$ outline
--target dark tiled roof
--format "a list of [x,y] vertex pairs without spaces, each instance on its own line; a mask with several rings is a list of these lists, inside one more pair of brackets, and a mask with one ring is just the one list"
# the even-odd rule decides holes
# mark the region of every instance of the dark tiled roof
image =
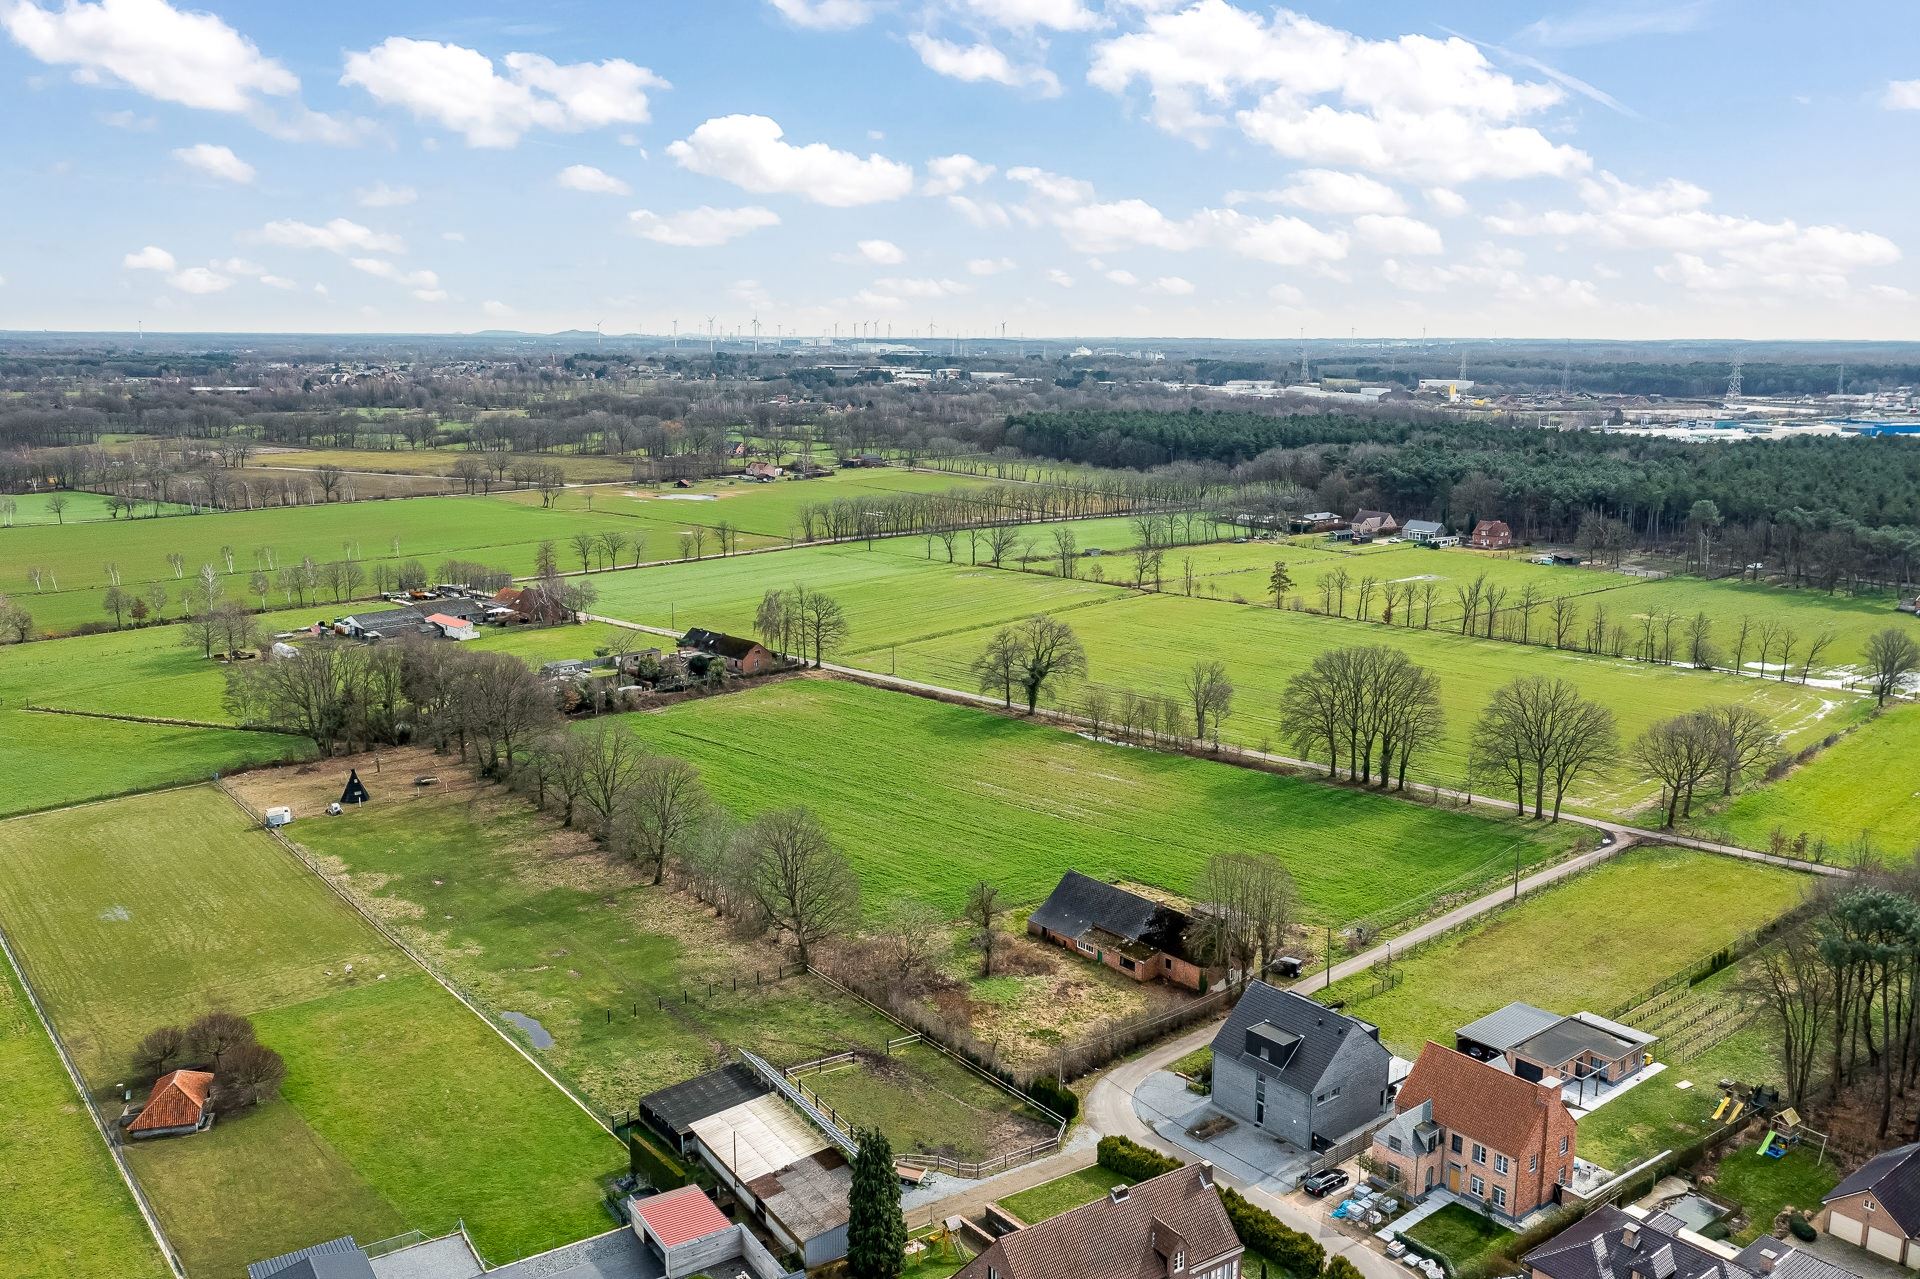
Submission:
[[1184,1245],[1188,1272],[1195,1273],[1242,1251],[1216,1189],[1198,1165],[1169,1172],[1129,1188],[1119,1203],[1111,1194],[1068,1212],[1001,1237],[959,1272],[955,1279],[982,1279],[991,1271],[1007,1279],[1165,1279],[1170,1267],[1162,1250]]
[[1911,1237],[1920,1232],[1920,1142],[1887,1150],[1869,1161],[1839,1184],[1822,1202],[1826,1202],[1865,1191],[1871,1191],[1879,1203]]
[[1624,1056],[1633,1050],[1633,1044],[1600,1028],[1570,1017],[1563,1019],[1554,1025],[1514,1046],[1514,1051],[1534,1061],[1557,1067],[1585,1053],[1591,1053],[1604,1059],[1614,1059]]
[[[1523,1257],[1524,1264],[1552,1279],[1630,1279],[1636,1272],[1648,1279],[1755,1279],[1744,1267],[1680,1238],[1677,1219],[1665,1213],[1643,1221],[1609,1204],[1598,1209]],[[1634,1247],[1627,1247],[1625,1236],[1628,1228],[1638,1226]]]
[[1299,1040],[1283,1066],[1274,1069],[1263,1062],[1258,1068],[1299,1092],[1312,1092],[1319,1085],[1341,1044],[1354,1035],[1374,1043],[1383,1062],[1391,1055],[1373,1036],[1370,1026],[1293,992],[1257,980],[1250,983],[1212,1043],[1215,1057],[1244,1060],[1248,1031],[1257,1031],[1264,1040],[1283,1044],[1290,1036]]
[[375,1274],[366,1256],[350,1235],[263,1261],[252,1263],[247,1267],[249,1279],[374,1279]]
[[[1786,1241],[1770,1236],[1762,1236],[1737,1254],[1736,1262],[1747,1271],[1773,1279],[1860,1279],[1855,1273]],[[1770,1259],[1771,1269],[1766,1267]]]
[[1045,902],[1030,917],[1030,923],[1066,938],[1078,938],[1090,928],[1099,928],[1127,940],[1142,943],[1156,951],[1186,959],[1185,935],[1192,921],[1186,914],[1131,892],[1070,870]]
[[639,1102],[640,1109],[655,1126],[676,1136],[685,1134],[693,1123],[769,1093],[772,1089],[746,1064],[735,1062],[642,1097]]
[[761,646],[754,640],[694,627],[681,641],[682,646],[736,660],[742,660]]

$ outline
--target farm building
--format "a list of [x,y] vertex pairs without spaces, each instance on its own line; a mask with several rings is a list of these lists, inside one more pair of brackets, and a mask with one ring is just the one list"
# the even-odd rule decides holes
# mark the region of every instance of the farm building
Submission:
[[1825,1197],[1822,1225],[1830,1236],[1910,1268],[1920,1268],[1920,1142],[1882,1152],[1845,1179]]
[[734,1062],[644,1096],[638,1102],[640,1116],[680,1153],[689,1153],[695,1122],[768,1094],[772,1089],[757,1073],[743,1063]]
[[1049,1219],[1002,1235],[957,1273],[955,1279],[1145,1279],[1152,1276],[1198,1279],[1239,1279],[1244,1249],[1226,1212],[1209,1162],[1168,1172],[1131,1186],[1116,1186],[1103,1197]]
[[1382,1174],[1408,1196],[1417,1199],[1438,1188],[1495,1218],[1515,1223],[1554,1201],[1575,1174],[1575,1121],[1562,1098],[1561,1081],[1552,1077],[1534,1082],[1440,1044],[1428,1042],[1396,1095],[1396,1117],[1376,1133],[1370,1152]]
[[1357,512],[1350,523],[1353,540],[1358,541],[1391,536],[1399,531],[1400,525],[1390,512],[1363,509]]
[[425,620],[426,624],[436,629],[443,637],[453,640],[468,640],[477,638],[478,633],[474,621],[440,612],[436,612],[426,616]]
[[1158,979],[1202,993],[1221,976],[1221,970],[1203,966],[1190,955],[1186,938],[1193,922],[1187,914],[1124,889],[1069,870],[1044,903],[1028,917],[1028,933],[1062,947],[1073,950],[1140,982]]
[[728,671],[734,674],[750,676],[763,674],[778,668],[778,660],[772,652],[756,641],[694,627],[681,639],[679,647],[722,658]]
[[1680,1279],[1854,1279],[1853,1273],[1784,1240],[1764,1235],[1741,1251],[1692,1231],[1677,1214],[1604,1205],[1526,1254],[1522,1260],[1530,1279],[1601,1279],[1637,1275]]
[[1549,1076],[1565,1081],[1575,1103],[1590,1089],[1604,1090],[1622,1082],[1650,1062],[1650,1048],[1657,1038],[1585,1011],[1567,1017],[1516,1001],[1456,1030],[1456,1049],[1478,1060],[1497,1062],[1522,1079],[1533,1083]]
[[780,479],[785,473],[782,467],[766,461],[754,461],[747,464],[744,472],[747,477],[759,481],[769,482]]
[[135,1139],[187,1134],[202,1131],[213,1123],[208,1103],[215,1076],[210,1071],[176,1070],[160,1076],[153,1085],[147,1101],[138,1115],[127,1127],[128,1135]]
[[1507,549],[1515,545],[1511,529],[1505,522],[1498,520],[1483,520],[1476,524],[1467,541],[1467,546],[1474,549],[1491,550]]
[[1213,1065],[1212,1105],[1275,1138],[1305,1150],[1325,1150],[1376,1119],[1387,1109],[1391,1053],[1380,1042],[1377,1028],[1293,992],[1257,980],[1250,983],[1212,1043]]
[[692,1185],[628,1202],[631,1229],[667,1279],[678,1279],[707,1272],[748,1275],[755,1279],[786,1279],[787,1273],[744,1225],[729,1221],[702,1189]]
[[693,1150],[785,1251],[799,1252],[809,1270],[846,1255],[852,1170],[845,1153],[781,1098],[768,1094],[693,1122]]
[[1288,526],[1291,533],[1311,533],[1332,532],[1346,527],[1346,522],[1333,512],[1322,511],[1298,516],[1289,520]]

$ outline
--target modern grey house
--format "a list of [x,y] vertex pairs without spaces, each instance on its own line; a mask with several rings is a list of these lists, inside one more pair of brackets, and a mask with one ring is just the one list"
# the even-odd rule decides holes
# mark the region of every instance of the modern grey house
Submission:
[[1213,1042],[1213,1106],[1277,1139],[1306,1150],[1323,1150],[1383,1115],[1389,1108],[1389,1050],[1381,1044],[1377,1027],[1335,1011],[1305,997],[1261,981],[1251,982]]

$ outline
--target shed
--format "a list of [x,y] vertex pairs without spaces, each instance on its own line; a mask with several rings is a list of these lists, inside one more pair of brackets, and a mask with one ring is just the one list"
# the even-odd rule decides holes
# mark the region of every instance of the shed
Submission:
[[139,1138],[184,1134],[202,1131],[212,1123],[208,1102],[215,1076],[210,1071],[176,1070],[162,1075],[155,1081],[145,1105],[127,1129],[129,1136]]

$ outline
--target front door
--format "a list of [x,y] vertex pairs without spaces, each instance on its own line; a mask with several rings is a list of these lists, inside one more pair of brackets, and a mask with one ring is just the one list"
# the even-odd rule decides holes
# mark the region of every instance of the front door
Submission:
[[1254,1120],[1256,1127],[1264,1127],[1266,1083],[1263,1077],[1256,1076],[1255,1083]]
[[1447,1186],[1448,1190],[1456,1193],[1460,1191],[1462,1167],[1457,1164],[1449,1164],[1447,1174]]

